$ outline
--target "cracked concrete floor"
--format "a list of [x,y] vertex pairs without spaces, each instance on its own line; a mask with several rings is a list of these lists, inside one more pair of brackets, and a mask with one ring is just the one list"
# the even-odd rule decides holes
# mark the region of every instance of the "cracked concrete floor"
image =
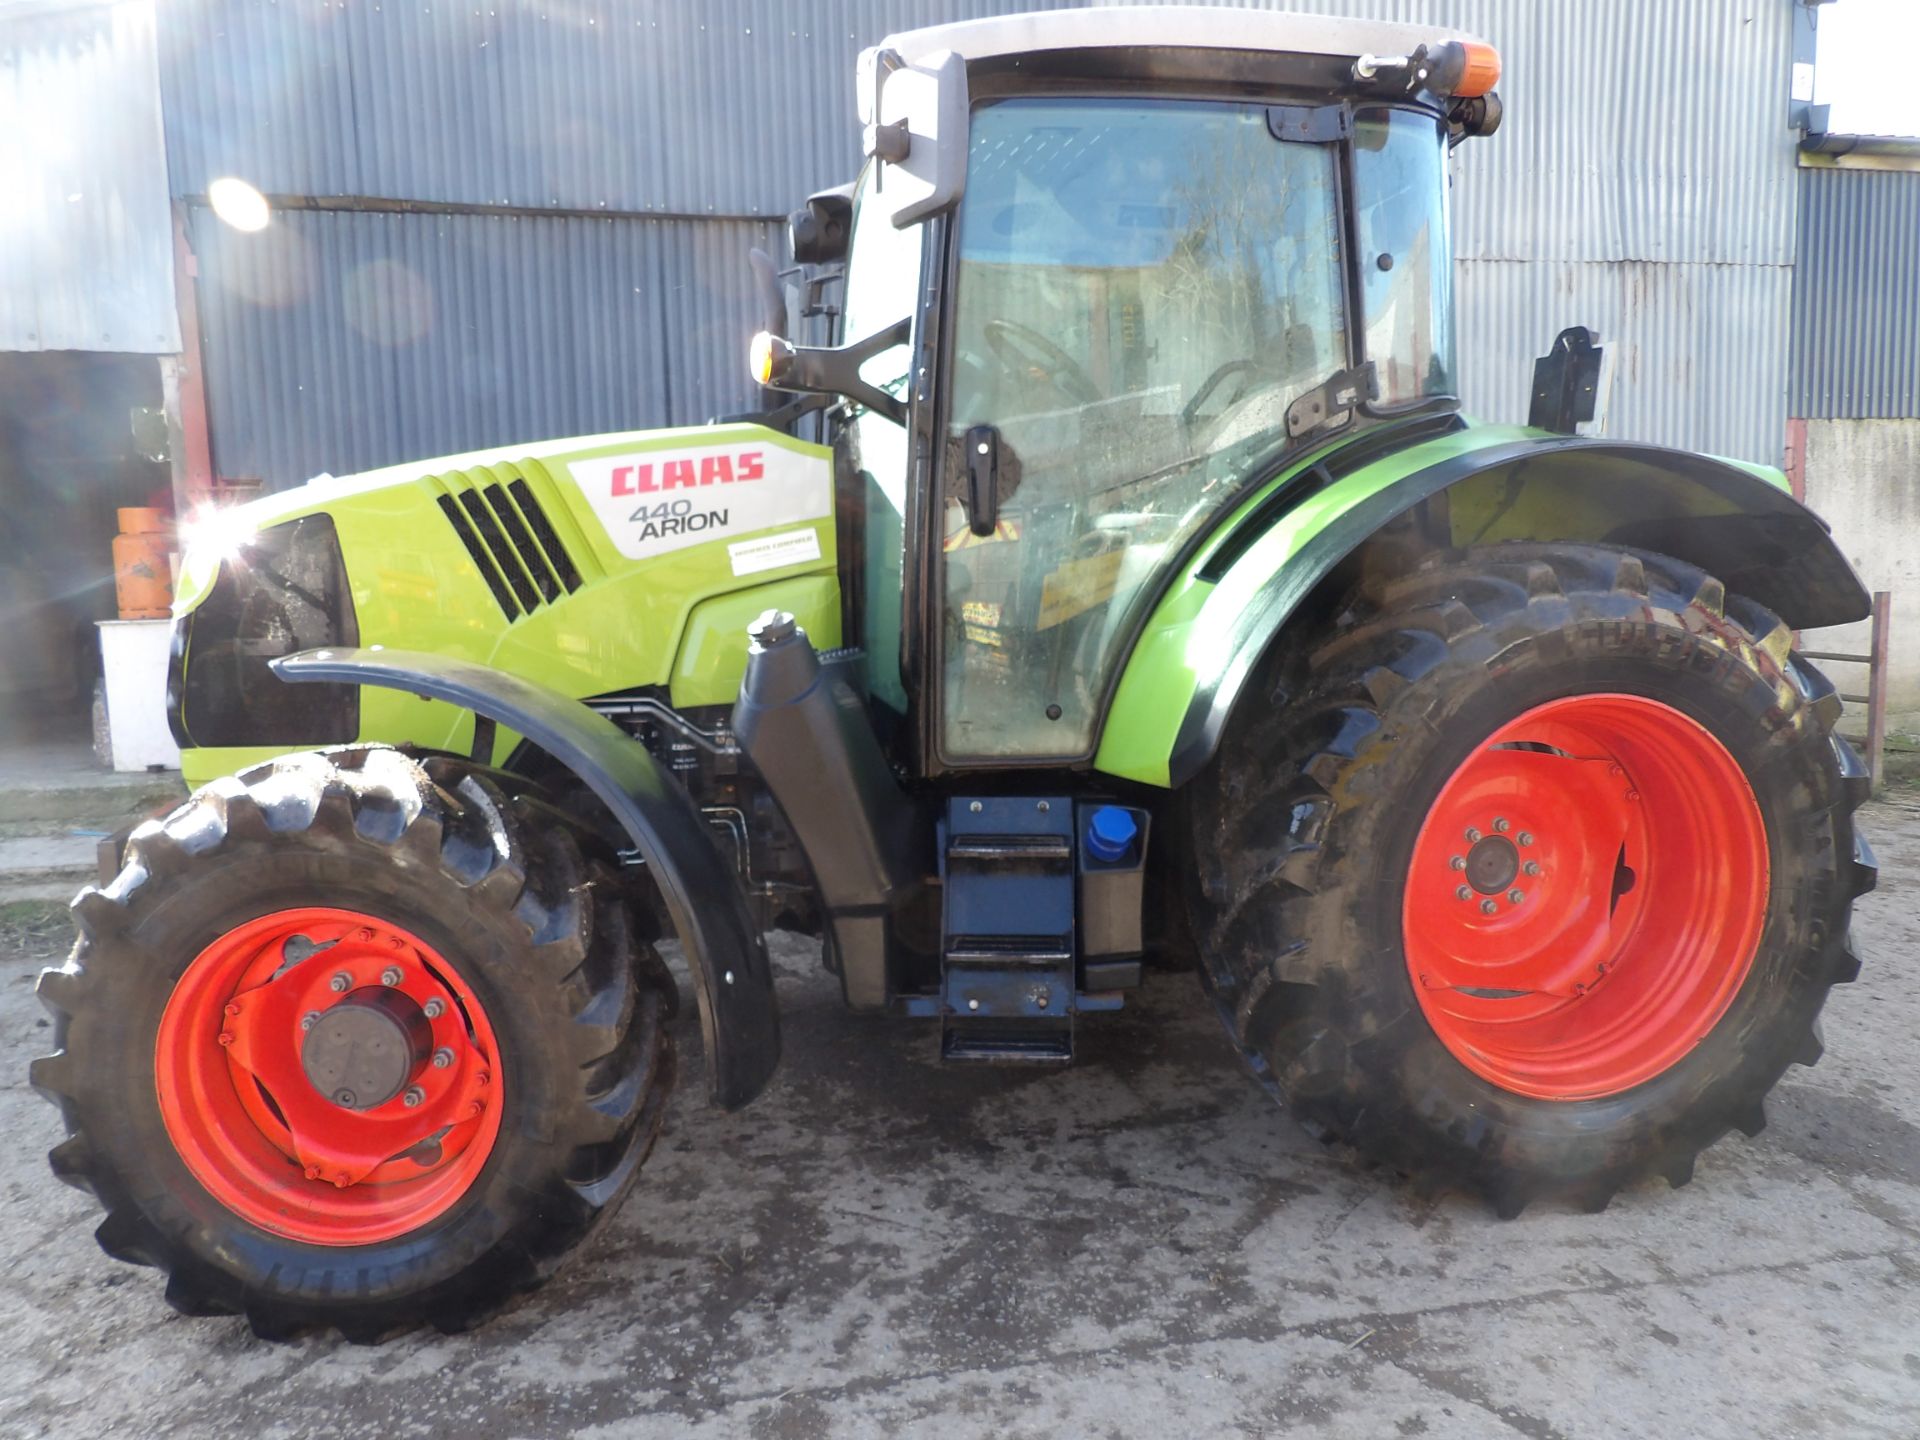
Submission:
[[1863,977],[1828,1006],[1826,1060],[1788,1073],[1757,1141],[1730,1137],[1706,1154],[1691,1187],[1641,1186],[1596,1217],[1543,1207],[1505,1224],[1457,1196],[1427,1201],[1303,1137],[1242,1074],[1186,973],[1157,973],[1127,1013],[1085,1023],[1081,1064],[1063,1073],[941,1069],[926,1027],[846,1016],[809,943],[781,940],[788,1059],[772,1093],[734,1117],[710,1109],[697,1082],[681,1094],[647,1175],[607,1234],[531,1302],[469,1337],[415,1335],[373,1350],[320,1338],[268,1347],[233,1320],[185,1320],[165,1307],[156,1275],[110,1262],[93,1245],[90,1202],[52,1181],[41,1156],[58,1135],[55,1113],[26,1088],[26,1063],[48,1040],[30,979],[65,938],[14,933],[0,975],[0,1175],[9,1221],[0,1255],[0,1434],[26,1435],[491,1436],[1125,1436],[1136,1435],[1912,1437],[1920,1433],[1920,1074],[1912,1060],[1920,1010],[1912,963],[1920,946],[1920,797],[1910,791],[1873,806],[1866,821],[1882,856],[1882,887],[1857,912]]

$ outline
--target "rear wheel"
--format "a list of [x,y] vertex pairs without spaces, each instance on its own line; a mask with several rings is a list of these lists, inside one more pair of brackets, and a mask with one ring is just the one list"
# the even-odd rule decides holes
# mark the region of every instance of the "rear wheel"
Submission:
[[671,975],[634,931],[624,890],[596,840],[507,776],[436,758],[423,765],[384,747],[291,756],[205,788],[172,814],[133,833],[116,882],[75,902],[80,938],[66,967],[43,974],[39,993],[56,1017],[57,1053],[34,1063],[33,1083],[60,1106],[71,1135],[51,1156],[56,1174],[94,1193],[108,1209],[97,1235],[109,1254],[168,1271],[168,1301],[189,1314],[243,1313],[264,1336],[328,1324],[364,1341],[422,1322],[465,1329],[541,1281],[617,1206],[657,1135],[674,1075]]
[[1830,684],[1791,652],[1791,632],[1774,616],[1681,562],[1606,547],[1505,545],[1475,550],[1354,596],[1335,637],[1310,656],[1268,658],[1261,700],[1244,703],[1192,801],[1198,862],[1192,900],[1205,975],[1244,1054],[1309,1128],[1407,1172],[1486,1193],[1507,1214],[1545,1193],[1602,1206],[1620,1185],[1650,1173],[1684,1184],[1699,1151],[1735,1125],[1753,1134],[1764,1123],[1762,1098],[1789,1064],[1819,1058],[1816,1017],[1830,987],[1858,971],[1845,943],[1851,900],[1873,884],[1872,857],[1851,823],[1867,781],[1857,756],[1830,731],[1840,707]]

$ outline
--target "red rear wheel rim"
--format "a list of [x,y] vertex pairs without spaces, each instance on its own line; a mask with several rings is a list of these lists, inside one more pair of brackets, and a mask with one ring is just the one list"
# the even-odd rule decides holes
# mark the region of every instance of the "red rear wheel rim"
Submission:
[[1764,921],[1770,868],[1764,825],[1751,785],[1727,749],[1702,725],[1672,707],[1641,695],[1577,695],[1534,707],[1496,730],[1447,778],[1416,837],[1403,902],[1404,948],[1416,995],[1428,1023],[1448,1050],[1471,1071],[1510,1092],[1553,1100],[1589,1099],[1620,1093],[1664,1073],[1702,1040],[1724,1015],[1751,969]]
[[[161,1114],[169,1138],[193,1175],[223,1206],[261,1229],[316,1245],[366,1245],[405,1234],[441,1215],[471,1188],[499,1136],[502,1084],[495,1031],[472,989],[433,947],[391,922],[349,910],[305,907],[266,915],[232,928],[199,953],[178,981],[161,1016],[154,1068]],[[336,1006],[377,1003],[410,1020],[409,1040],[388,1067],[405,1066],[405,1085],[383,1102],[355,1109],[318,1089],[301,1059],[304,1038]]]

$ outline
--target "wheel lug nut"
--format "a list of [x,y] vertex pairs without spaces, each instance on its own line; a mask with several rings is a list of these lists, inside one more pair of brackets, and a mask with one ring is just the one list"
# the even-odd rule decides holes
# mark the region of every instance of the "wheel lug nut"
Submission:
[[402,1097],[403,1105],[408,1108],[414,1108],[420,1105],[425,1099],[424,1091],[418,1086],[408,1087]]
[[345,972],[340,972],[332,976],[329,982],[329,989],[335,993],[345,993],[352,985],[352,977]]
[[426,1018],[430,1020],[436,1019],[445,1012],[445,1004],[439,997],[429,998],[422,1009]]
[[1497,907],[1495,903],[1492,899],[1486,899],[1481,902],[1480,908],[1482,913],[1490,915],[1496,912]]
[[1470,887],[1462,885],[1455,890],[1456,898],[1463,901],[1468,900],[1473,896]]
[[1523,867],[1524,873],[1531,877],[1537,877],[1541,872],[1541,868],[1538,862],[1528,861]]
[[1465,839],[1470,843],[1478,842],[1482,837],[1481,831],[1475,827],[1468,827],[1464,832]]
[[380,977],[382,985],[391,988],[398,987],[404,978],[402,970],[396,966],[390,966],[383,970]]
[[440,1047],[434,1051],[432,1058],[432,1065],[438,1069],[446,1069],[452,1065],[455,1057],[453,1051],[448,1047]]
[[1522,831],[1517,835],[1517,843],[1521,846],[1531,846],[1534,842],[1534,837],[1530,832]]
[[1496,818],[1493,823],[1494,830],[1499,833],[1505,833],[1509,831],[1511,827],[1509,821],[1504,818]]
[[224,1047],[228,1047],[235,1043],[235,1036],[229,1032],[222,1031],[218,1034],[217,1039],[218,1043]]
[[1509,891],[1507,897],[1511,904],[1517,905],[1523,901],[1525,897],[1524,891],[1516,888]]
[[1466,861],[1464,856],[1453,856],[1450,860],[1450,868],[1456,871],[1464,870],[1466,866]]
[[320,1013],[316,1011],[311,1011],[302,1016],[300,1025],[303,1032],[311,1030],[320,1018]]

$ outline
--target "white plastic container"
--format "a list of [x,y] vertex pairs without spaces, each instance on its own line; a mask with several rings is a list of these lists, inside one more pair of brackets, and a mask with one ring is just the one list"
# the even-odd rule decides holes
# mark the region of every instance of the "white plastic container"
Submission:
[[178,769],[181,755],[171,735],[164,710],[170,621],[165,619],[98,621],[112,768],[117,771],[143,771],[156,767]]

